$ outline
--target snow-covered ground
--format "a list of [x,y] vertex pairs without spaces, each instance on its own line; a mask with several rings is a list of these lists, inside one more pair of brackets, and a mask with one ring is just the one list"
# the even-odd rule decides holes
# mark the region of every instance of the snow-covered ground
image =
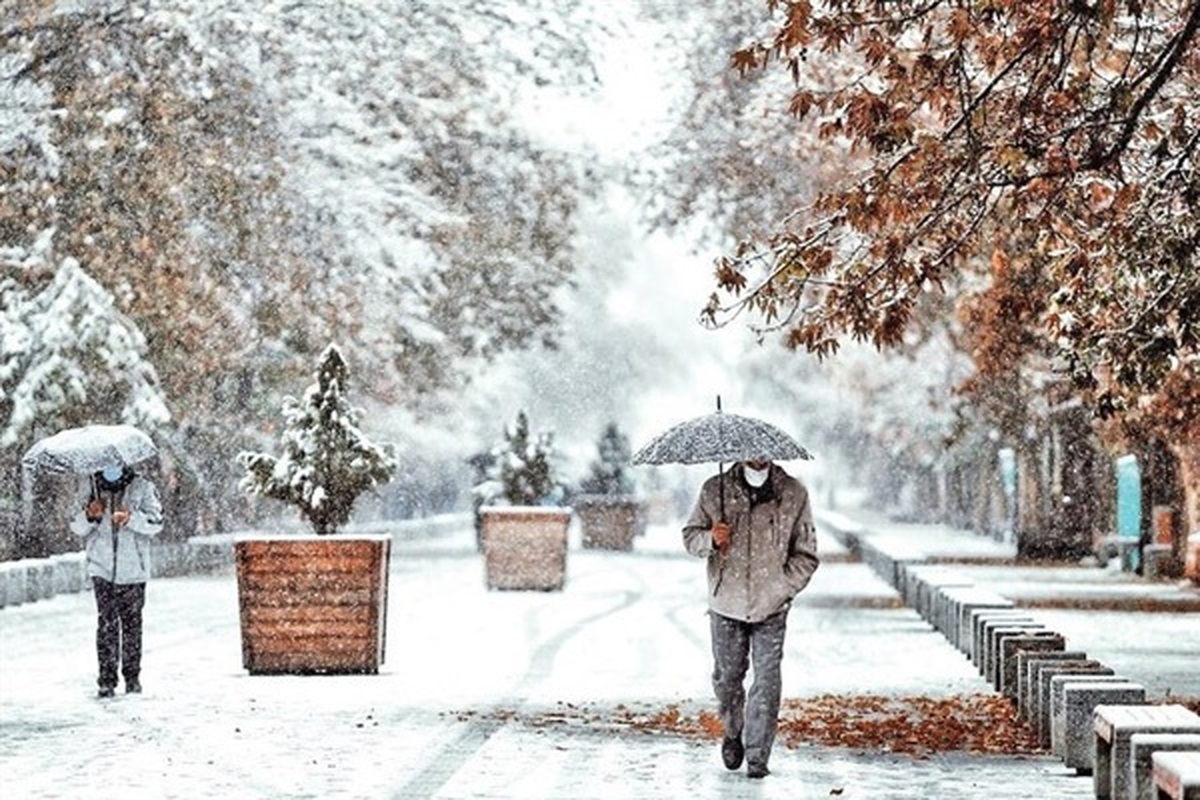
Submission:
[[[235,577],[230,573],[160,580],[150,585],[146,614],[145,695],[100,701],[94,697],[93,604],[87,593],[0,610],[0,774],[6,798],[135,797],[351,798],[826,797],[839,788],[843,797],[1090,797],[1090,780],[1071,777],[1055,758],[950,755],[921,758],[820,747],[776,748],[772,776],[762,784],[725,771],[711,742],[590,725],[584,712],[559,725],[522,722],[558,710],[711,710],[703,566],[680,552],[677,526],[653,526],[631,554],[582,550],[574,536],[563,592],[488,592],[469,526],[446,537],[399,542],[391,576],[386,664],[378,676],[250,677],[241,667]],[[910,610],[884,607],[893,593],[863,565],[841,562],[836,544],[828,540],[823,550],[836,559],[824,564],[790,618],[784,692],[790,698],[828,693],[948,696],[989,691],[967,660]],[[1153,678],[1156,651],[1170,641],[1182,652],[1196,615],[1108,613],[1095,641],[1126,653],[1130,678]],[[1083,612],[1053,611],[1087,635]]]

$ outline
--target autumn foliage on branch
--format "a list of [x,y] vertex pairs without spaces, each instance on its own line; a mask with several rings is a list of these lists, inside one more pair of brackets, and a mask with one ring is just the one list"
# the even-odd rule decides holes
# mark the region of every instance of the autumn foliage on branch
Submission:
[[[1196,152],[1200,137],[1200,0],[1056,0],[1034,3],[1011,0],[767,0],[776,20],[773,36],[733,53],[733,67],[743,72],[781,66],[795,82],[789,106],[798,126],[814,126],[822,140],[848,145],[864,167],[800,205],[768,236],[744,240],[717,262],[717,289],[703,313],[714,326],[750,309],[768,330],[783,330],[788,345],[822,355],[833,353],[844,334],[885,347],[901,343],[922,297],[991,270],[992,254],[1022,242],[1021,260],[1038,275],[1041,313],[1029,321],[1064,370],[1106,411],[1119,411],[1182,375],[1195,377],[1200,329]],[[812,66],[836,57],[856,67],[848,79],[832,83]]]

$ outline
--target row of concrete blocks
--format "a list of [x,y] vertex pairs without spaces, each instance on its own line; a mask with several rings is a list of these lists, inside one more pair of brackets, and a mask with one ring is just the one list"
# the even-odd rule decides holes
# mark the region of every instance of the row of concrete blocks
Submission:
[[[0,561],[0,608],[49,599],[57,595],[75,593],[90,589],[91,583],[88,573],[85,552],[79,551],[42,558],[23,559],[15,561]],[[151,554],[152,577],[163,577],[204,572],[220,568],[232,562],[232,549],[225,537],[196,537],[183,542],[153,543]]]
[[1200,717],[1181,705],[1147,705],[1144,686],[1116,674],[1114,670],[1081,652],[1067,650],[1065,637],[1047,629],[1009,599],[980,586],[950,567],[932,564],[917,551],[864,537],[859,541],[863,560],[896,588],[906,603],[968,657],[994,689],[1011,699],[1040,742],[1080,775],[1092,775],[1096,798],[1155,800],[1159,797],[1182,800],[1200,795],[1190,762],[1200,756]]

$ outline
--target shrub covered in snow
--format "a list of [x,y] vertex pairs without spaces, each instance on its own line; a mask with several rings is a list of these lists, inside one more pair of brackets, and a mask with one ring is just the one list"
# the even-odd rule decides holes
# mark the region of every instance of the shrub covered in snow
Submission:
[[589,474],[581,481],[580,489],[583,493],[605,495],[627,495],[633,493],[634,483],[629,471],[631,460],[631,451],[629,440],[615,423],[609,422],[597,443],[597,458],[591,463]]
[[348,377],[348,368],[340,350],[331,344],[322,354],[316,375],[316,382],[308,387],[301,401],[288,396],[284,401],[285,428],[282,435],[283,455],[279,457],[257,452],[241,452],[237,459],[246,472],[240,484],[245,491],[296,505],[318,535],[331,534],[349,520],[355,500],[362,492],[388,483],[398,466],[390,446],[378,446],[370,442],[357,427],[358,410],[350,406],[343,393]]
[[558,456],[551,433],[543,431],[531,436],[527,415],[521,410],[514,424],[506,428],[503,440],[493,447],[488,456],[484,480],[474,488],[477,504],[535,505],[558,505],[563,495],[563,486],[556,476]]

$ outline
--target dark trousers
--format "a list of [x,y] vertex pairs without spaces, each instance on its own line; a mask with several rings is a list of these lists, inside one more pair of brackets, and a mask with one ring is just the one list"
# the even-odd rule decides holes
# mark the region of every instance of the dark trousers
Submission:
[[126,685],[139,680],[142,645],[142,614],[145,598],[145,583],[129,584],[115,584],[93,576],[93,585],[98,615],[96,642],[99,670],[98,684],[102,687],[116,687],[119,672],[124,677]]
[[[714,660],[713,685],[718,705],[718,712],[727,737],[743,739],[746,762],[767,765],[777,728],[782,686],[781,671],[787,615],[785,610],[757,623],[738,621],[710,612],[712,643]],[[744,686],[745,677],[751,662],[754,672],[748,698]]]

